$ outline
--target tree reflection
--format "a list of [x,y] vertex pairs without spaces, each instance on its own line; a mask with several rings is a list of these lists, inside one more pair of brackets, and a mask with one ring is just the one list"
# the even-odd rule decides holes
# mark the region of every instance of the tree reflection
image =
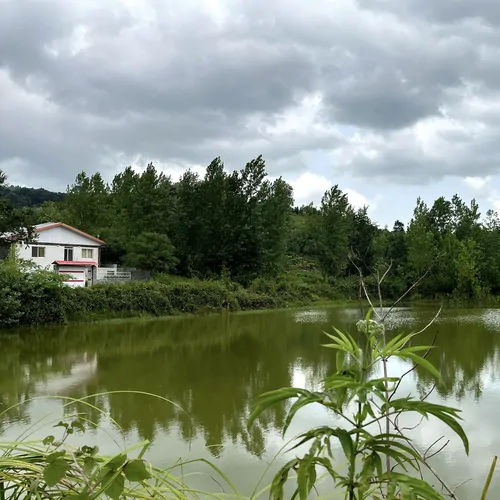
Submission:
[[[322,333],[332,325],[355,332],[353,317],[340,309],[328,309],[324,316],[304,315],[299,317],[292,311],[277,311],[265,313],[175,318],[159,321],[134,321],[96,325],[80,325],[34,334],[0,338],[0,348],[5,355],[0,368],[0,404],[3,409],[38,395],[52,387],[56,393],[75,398],[91,396],[87,401],[96,408],[81,404],[66,410],[83,412],[91,420],[99,424],[105,411],[127,433],[136,430],[142,439],[154,439],[160,432],[178,436],[187,442],[201,437],[214,457],[220,455],[229,442],[237,444],[256,456],[262,456],[266,448],[266,437],[270,431],[280,431],[283,425],[284,407],[275,406],[248,431],[246,424],[252,401],[262,392],[294,384],[299,373],[303,384],[313,386],[335,368],[335,355],[320,345],[326,341]],[[467,316],[450,313],[413,342],[428,345],[436,334],[438,347],[429,353],[429,360],[438,368],[445,382],[438,390],[441,397],[480,398],[485,370],[491,368],[492,374],[497,359],[499,336],[494,321],[485,322],[478,311]],[[4,413],[0,427],[12,421],[29,423],[31,404],[24,404]],[[433,383],[426,371],[414,371],[420,393],[426,393]],[[416,325],[425,323],[433,312],[426,311],[415,314]],[[131,393],[113,393],[113,391],[141,391],[157,395],[161,398]]]

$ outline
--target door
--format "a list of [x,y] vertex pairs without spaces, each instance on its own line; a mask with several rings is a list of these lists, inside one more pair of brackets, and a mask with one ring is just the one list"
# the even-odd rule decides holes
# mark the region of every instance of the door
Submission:
[[92,277],[92,267],[88,266],[90,267],[86,267],[85,273],[86,279],[85,286],[89,286],[91,285],[93,280]]

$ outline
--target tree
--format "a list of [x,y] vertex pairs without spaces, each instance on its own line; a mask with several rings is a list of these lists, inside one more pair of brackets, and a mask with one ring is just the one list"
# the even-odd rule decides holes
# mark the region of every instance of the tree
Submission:
[[261,210],[263,234],[262,235],[262,269],[264,274],[269,275],[275,275],[284,270],[286,263],[286,252],[287,240],[290,229],[290,211],[293,201],[293,188],[280,177],[272,183],[267,191],[267,197],[262,203]]
[[174,248],[170,240],[167,235],[158,233],[144,232],[133,239],[127,247],[127,252],[124,259],[124,265],[155,273],[164,272],[171,272],[178,261],[174,254]]
[[318,225],[316,229],[317,233],[319,252],[318,258],[320,266],[324,274],[335,277],[341,275],[347,267],[349,251],[349,241],[353,223],[354,212],[348,200],[347,194],[343,193],[336,184],[330,190],[326,191],[322,199],[320,209],[320,217],[317,219]]
[[77,176],[74,183],[70,186],[68,186],[67,193],[64,203],[68,219],[66,222],[90,234],[100,234],[104,228],[109,227],[109,209],[108,204],[109,196],[109,187],[104,181],[100,173],[96,173],[90,177],[87,176],[86,172],[82,171]]
[[202,271],[206,274],[220,275],[223,270],[227,267],[226,256],[226,245],[228,234],[226,227],[230,222],[231,214],[227,212],[226,208],[227,186],[227,175],[224,170],[224,165],[220,158],[215,158],[207,168],[205,176],[203,180],[200,184],[199,193],[200,200],[203,200],[204,208],[199,215],[202,220],[201,231],[200,237],[204,255],[202,267]]
[[[352,216],[352,225],[349,237],[349,248],[351,253],[351,257],[354,262],[362,272],[364,276],[371,274],[375,260],[374,245],[374,239],[377,229],[368,215],[368,207],[365,206],[354,212]],[[348,274],[356,274],[356,269],[351,262],[348,268]]]
[[201,231],[203,226],[200,216],[203,213],[202,200],[199,195],[200,189],[200,180],[198,175],[188,169],[182,176],[176,186],[177,208],[177,217],[175,223],[175,228],[172,235],[172,239],[176,250],[176,255],[179,260],[178,270],[182,275],[191,276],[200,268],[200,264],[202,253]]
[[470,298],[478,298],[481,294],[481,285],[478,277],[479,273],[478,263],[480,256],[480,252],[478,248],[477,242],[471,239],[466,239],[458,243],[458,253],[456,259],[456,267],[457,291],[461,297]]
[[[426,204],[419,198],[414,213],[413,217],[409,224],[406,238],[408,254],[408,276],[411,281],[414,282],[430,269],[432,269],[439,254],[439,250],[435,236],[431,229],[429,210]],[[428,291],[434,291],[433,287],[426,281],[426,287]]]
[[[29,224],[30,215],[29,211],[14,208],[10,202],[3,196],[0,200],[0,246],[8,246],[15,243],[22,242],[31,242],[35,237],[34,228]],[[0,187],[4,186],[6,180],[6,175],[0,170]]]

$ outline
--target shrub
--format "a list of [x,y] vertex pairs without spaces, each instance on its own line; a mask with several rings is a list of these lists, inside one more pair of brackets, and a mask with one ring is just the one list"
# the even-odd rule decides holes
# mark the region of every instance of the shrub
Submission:
[[142,315],[159,316],[186,313],[264,309],[305,304],[321,299],[332,299],[339,298],[338,290],[331,286],[318,274],[304,273],[286,274],[273,279],[264,277],[254,280],[247,289],[240,284],[226,278],[213,280],[187,279],[159,273],[152,281],[114,284],[100,284],[83,288],[70,288],[63,284],[63,278],[55,273],[38,269],[14,259],[10,259],[0,264],[0,326],[6,327],[18,325],[34,326],[38,325],[114,317],[126,317]]
[[0,263],[0,327],[6,327],[20,324],[34,326],[50,323],[56,323],[65,321],[64,297],[70,291],[63,283],[63,278],[52,272],[37,268],[29,263],[23,262],[12,257]]

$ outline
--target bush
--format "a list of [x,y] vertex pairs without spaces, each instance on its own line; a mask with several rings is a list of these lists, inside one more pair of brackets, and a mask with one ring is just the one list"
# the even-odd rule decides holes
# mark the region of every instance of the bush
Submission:
[[65,320],[64,298],[69,290],[63,283],[62,277],[52,272],[39,269],[28,263],[9,258],[0,263],[0,327],[6,327],[18,325],[36,326],[44,324],[61,322]]
[[187,279],[159,273],[152,281],[115,284],[100,284],[83,288],[70,288],[64,285],[62,278],[55,273],[34,268],[15,260],[0,264],[0,327],[22,325],[31,326],[72,321],[84,321],[114,317],[149,316],[163,316],[181,313],[193,313],[264,309],[308,304],[315,301],[339,298],[338,290],[327,283],[318,273],[291,273],[275,278],[259,278],[253,281],[247,289],[227,278],[216,280]]
[[156,280],[148,282],[133,282],[122,284],[102,284],[86,288],[72,289],[67,305],[68,319],[82,319],[90,315],[101,314],[110,311],[118,315],[125,315],[133,313],[139,313],[157,316],[179,313],[192,313],[204,311],[238,310],[239,306],[235,296],[221,282],[206,282],[195,280],[191,282],[176,282],[166,283]]

